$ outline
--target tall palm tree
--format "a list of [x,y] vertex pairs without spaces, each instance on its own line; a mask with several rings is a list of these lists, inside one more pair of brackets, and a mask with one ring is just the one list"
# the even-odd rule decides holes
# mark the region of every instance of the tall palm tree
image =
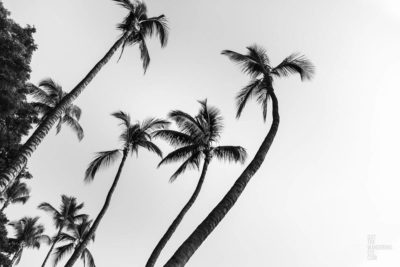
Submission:
[[[42,80],[39,84],[39,87],[29,83],[28,87],[30,92],[37,102],[33,102],[32,105],[34,108],[41,116],[39,123],[43,122],[46,118],[57,106],[67,94],[67,93],[63,91],[61,86],[51,79],[50,78]],[[78,139],[83,140],[84,132],[79,122],[81,115],[81,109],[77,106],[70,103],[62,113],[58,120],[56,128],[56,135],[61,131],[61,128],[64,123],[70,126],[77,135]],[[2,195],[14,182],[18,180],[18,176],[13,180],[7,182],[1,192]]]
[[274,91],[273,82],[274,78],[286,77],[292,74],[299,74],[302,80],[306,80],[311,79],[314,73],[314,67],[311,62],[304,57],[298,54],[293,54],[286,58],[276,67],[272,67],[265,49],[256,45],[247,47],[247,54],[242,54],[228,50],[224,50],[222,54],[228,56],[228,58],[242,67],[242,71],[251,77],[250,83],[242,89],[236,97],[237,105],[237,117],[239,118],[245,105],[251,97],[256,97],[258,102],[262,107],[263,117],[265,121],[267,115],[268,101],[272,100],[272,116],[273,120],[269,132],[252,160],[239,177],[231,188],[223,198],[196,229],[183,243],[164,266],[184,266],[190,258],[208,236],[222,220],[236,202],[250,180],[260,167],[264,160],[277,132],[280,120],[278,108],[278,101]]
[[50,244],[50,239],[47,235],[43,234],[44,232],[44,226],[38,223],[39,217],[33,217],[35,218],[28,217],[24,217],[18,221],[12,222],[9,224],[14,227],[15,233],[15,241],[19,244],[18,249],[14,255],[12,259],[11,264],[13,266],[19,263],[20,259],[21,259],[22,253],[25,248],[30,248],[39,249],[42,243]]
[[38,208],[47,212],[51,214],[55,226],[58,230],[57,234],[53,237],[51,246],[41,266],[44,267],[53,250],[55,245],[59,242],[60,236],[63,230],[67,227],[71,227],[80,221],[84,220],[88,216],[85,214],[79,214],[79,211],[83,208],[84,204],[82,203],[78,204],[75,197],[69,197],[65,195],[61,195],[61,204],[58,210],[50,204],[46,202],[41,203]]
[[152,141],[152,135],[154,131],[165,128],[170,123],[164,120],[151,118],[139,123],[132,124],[130,117],[127,113],[120,111],[112,114],[115,117],[121,121],[122,131],[119,139],[124,143],[121,148],[108,151],[98,152],[97,155],[87,168],[85,175],[85,182],[91,182],[100,168],[108,166],[117,160],[122,153],[122,158],[120,162],[119,167],[113,182],[106,197],[105,203],[96,218],[87,235],[77,247],[65,266],[66,267],[71,267],[83,252],[88,243],[95,233],[110,204],[114,192],[118,183],[121,173],[129,152],[137,154],[140,147],[143,148],[162,157],[162,152]]
[[[43,80],[39,83],[39,87],[29,83],[30,94],[31,93],[37,102],[32,103],[33,106],[42,116],[40,120],[43,121],[50,113],[62,100],[67,94],[67,93],[62,90],[62,87],[53,80],[48,78]],[[81,109],[77,106],[71,103],[62,113],[58,120],[56,128],[56,133],[59,133],[63,124],[66,124],[71,127],[76,134],[79,140],[82,140],[84,136],[84,132],[79,122],[81,115]]]
[[0,196],[0,202],[3,202],[3,206],[0,210],[0,212],[2,212],[11,204],[16,204],[18,203],[25,204],[28,200],[30,196],[30,190],[26,183],[22,182],[18,180],[12,185],[8,188],[2,196]]
[[194,117],[182,111],[176,110],[169,113],[168,117],[177,124],[179,131],[170,130],[166,129],[157,131],[155,137],[160,137],[168,141],[173,146],[178,148],[169,154],[160,162],[159,166],[163,164],[182,160],[184,161],[175,173],[171,176],[170,181],[174,181],[179,175],[189,168],[199,168],[201,161],[204,160],[201,174],[197,185],[192,195],[156,246],[147,262],[146,267],[150,267],[154,266],[161,252],[183,219],[185,215],[193,205],[199,194],[205,178],[210,161],[214,156],[218,159],[244,163],[247,155],[245,149],[239,146],[216,146],[223,128],[222,123],[222,117],[219,110],[214,107],[209,107],[206,101],[199,101],[201,107],[197,115]]
[[[65,232],[61,233],[59,241],[64,243],[64,244],[56,248],[54,253],[55,257],[54,262],[55,267],[63,257],[67,254],[73,251],[79,243],[80,243],[85,239],[89,232],[91,225],[92,221],[85,219],[78,224],[71,226],[69,233]],[[96,266],[92,255],[88,248],[85,248],[82,253],[80,257],[83,262],[84,266],[88,265],[88,267],[94,267]],[[94,241],[95,235],[90,238],[90,241]]]
[[138,1],[132,2],[128,0],[113,0],[128,11],[128,13],[120,24],[118,24],[118,29],[122,31],[121,37],[117,40],[109,50],[79,83],[62,100],[45,118],[26,142],[21,148],[18,156],[14,162],[0,175],[12,184],[25,165],[28,159],[45,137],[51,128],[59,119],[63,113],[70,105],[82,92],[102,68],[111,58],[118,49],[122,47],[122,51],[127,46],[138,44],[144,69],[146,71],[150,61],[150,58],[145,39],[154,35],[158,35],[162,47],[166,46],[168,38],[168,29],[166,17],[162,15],[155,17],[148,17],[146,5],[142,2]]

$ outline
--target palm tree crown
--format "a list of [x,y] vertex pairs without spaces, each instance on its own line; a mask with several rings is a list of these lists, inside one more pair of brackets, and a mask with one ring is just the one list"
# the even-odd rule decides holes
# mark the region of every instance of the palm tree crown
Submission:
[[[65,255],[73,251],[74,248],[85,239],[90,229],[92,221],[87,219],[84,219],[79,223],[72,226],[69,230],[69,232],[64,232],[60,234],[59,242],[63,242],[64,244],[56,248],[54,254],[55,255],[54,262],[54,266],[58,264],[60,260],[62,260]],[[81,255],[81,259],[84,263],[84,266],[88,265],[88,267],[95,267],[94,259],[91,253],[86,247]],[[91,241],[95,241],[95,235],[92,235]]]
[[120,120],[120,124],[122,127],[122,132],[119,139],[122,141],[123,145],[121,149],[114,149],[114,150],[98,152],[97,155],[87,168],[85,175],[85,182],[91,182],[100,168],[105,167],[117,160],[121,153],[138,153],[139,148],[143,148],[151,152],[153,152],[162,157],[162,151],[152,142],[153,132],[168,126],[169,122],[165,120],[152,118],[146,119],[142,123],[138,122],[132,124],[129,114],[121,111],[111,114],[115,117]]
[[84,204],[82,203],[78,204],[75,197],[69,197],[65,195],[61,195],[61,202],[60,206],[58,210],[50,204],[46,202],[41,203],[38,208],[47,212],[51,214],[54,223],[57,229],[62,228],[60,227],[66,226],[73,225],[87,217],[87,214],[79,214],[79,211],[83,208]]
[[30,190],[26,183],[25,183],[18,180],[13,184],[5,191],[4,195],[0,196],[0,202],[3,202],[3,206],[1,209],[2,212],[9,204],[14,204],[18,203],[25,204],[28,200],[30,196]]
[[42,233],[44,233],[44,226],[38,223],[39,217],[35,217],[33,218],[29,217],[25,217],[17,221],[9,223],[14,228],[15,232],[15,240],[19,245],[19,249],[15,254],[13,259],[13,263],[19,264],[18,263],[22,255],[23,248],[30,248],[39,249],[42,243],[49,244],[51,239],[46,235]]
[[281,77],[285,77],[297,73],[299,74],[302,80],[308,80],[312,78],[314,73],[314,66],[307,58],[297,53],[295,53],[285,58],[281,63],[274,67],[270,66],[270,61],[265,49],[257,45],[254,45],[247,47],[247,54],[242,54],[229,50],[222,51],[222,54],[228,56],[228,58],[241,66],[242,71],[250,76],[251,80],[248,85],[241,89],[236,98],[237,106],[237,118],[239,118],[248,100],[252,97],[256,97],[258,103],[260,103],[262,107],[264,121],[267,115],[267,106],[270,94],[274,90],[273,85],[274,78]]
[[145,3],[140,1],[136,1],[132,2],[128,0],[113,0],[116,2],[129,11],[129,12],[121,23],[117,25],[117,28],[122,31],[122,35],[127,37],[122,45],[121,57],[126,45],[131,45],[138,44],[144,69],[145,73],[150,62],[150,58],[146,43],[144,38],[154,35],[158,35],[162,47],[166,46],[168,38],[168,29],[167,20],[164,15],[149,18],[147,14],[147,7]]
[[194,117],[182,111],[176,110],[169,112],[168,118],[174,121],[179,129],[179,131],[166,129],[157,131],[154,137],[160,137],[164,139],[174,146],[178,148],[163,158],[159,165],[184,160],[183,163],[171,177],[169,181],[173,181],[188,168],[199,168],[202,158],[215,156],[215,158],[243,163],[247,156],[245,149],[239,146],[215,146],[220,137],[221,132],[223,128],[222,117],[218,108],[207,106],[207,100],[199,101],[201,107],[197,115]]
[[[63,91],[61,86],[51,79],[44,79],[39,83],[39,87],[32,84],[29,85],[30,92],[37,101],[37,102],[32,103],[33,107],[42,115],[41,120],[42,121],[46,118],[47,114],[55,108],[67,94],[67,93]],[[56,127],[56,133],[59,133],[63,124],[65,123],[71,127],[77,135],[78,139],[82,140],[84,133],[82,128],[78,121],[79,121],[82,113],[80,108],[74,104],[71,104],[64,110],[63,114],[59,117],[57,126]]]

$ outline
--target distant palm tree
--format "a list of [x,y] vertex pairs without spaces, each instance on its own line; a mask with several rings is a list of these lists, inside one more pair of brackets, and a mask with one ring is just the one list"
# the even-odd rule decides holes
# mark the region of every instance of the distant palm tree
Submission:
[[0,202],[3,202],[3,206],[0,210],[2,213],[5,209],[7,207],[11,204],[15,204],[20,203],[25,204],[28,200],[30,196],[30,190],[24,182],[20,182],[18,179],[14,184],[9,187],[1,197],[0,195]]
[[79,245],[78,245],[73,254],[64,267],[71,267],[76,261],[86,247],[88,243],[95,233],[110,204],[112,196],[114,192],[118,182],[124,165],[129,152],[138,154],[138,148],[143,148],[155,153],[161,157],[162,157],[162,152],[152,141],[152,135],[155,130],[163,129],[165,127],[169,124],[167,121],[153,118],[145,120],[141,123],[138,122],[132,125],[130,117],[127,113],[121,111],[111,114],[122,122],[119,124],[123,127],[120,139],[123,143],[122,148],[108,151],[98,152],[97,155],[89,165],[86,171],[85,178],[85,182],[92,182],[98,170],[102,167],[106,167],[116,161],[122,153],[122,158],[118,170],[111,187],[106,197],[105,203],[96,218],[87,235]]
[[144,69],[146,72],[150,59],[145,39],[154,35],[158,35],[162,47],[166,47],[168,36],[168,30],[167,21],[164,15],[156,17],[147,17],[147,6],[141,1],[130,2],[129,0],[113,0],[123,7],[128,10],[128,14],[117,27],[123,32],[121,36],[114,44],[104,56],[75,87],[62,100],[45,118],[21,148],[15,161],[6,169],[0,175],[8,181],[13,182],[24,167],[28,159],[45,137],[51,128],[59,119],[65,111],[71,104],[75,100],[120,47],[122,47],[122,51],[127,46],[138,44]]
[[223,128],[220,112],[217,108],[208,106],[206,101],[199,101],[201,107],[197,115],[193,117],[186,113],[178,110],[170,112],[168,117],[177,124],[179,131],[169,130],[160,130],[155,133],[155,137],[160,137],[166,140],[177,149],[169,154],[161,161],[159,165],[184,160],[184,162],[172,176],[170,180],[172,182],[181,174],[189,168],[199,168],[202,160],[204,159],[202,171],[197,185],[192,195],[156,246],[147,262],[146,267],[153,267],[155,264],[161,252],[183,219],[185,215],[193,205],[201,190],[207,171],[208,166],[213,156],[218,159],[244,163],[247,155],[245,149],[239,146],[215,146],[219,139]]
[[84,204],[82,203],[78,204],[75,197],[69,197],[65,195],[61,195],[61,204],[59,210],[58,210],[50,204],[46,202],[41,203],[38,208],[47,212],[51,214],[53,221],[55,225],[58,230],[57,234],[53,237],[51,246],[41,266],[44,267],[53,250],[55,245],[59,242],[60,236],[63,230],[67,227],[73,227],[77,223],[87,218],[87,214],[79,214],[79,211],[83,208]]
[[[29,85],[30,91],[33,96],[37,102],[32,103],[33,107],[42,115],[41,120],[42,122],[50,113],[62,100],[67,94],[67,93],[63,91],[61,86],[51,79],[45,79],[40,82],[38,87],[32,84]],[[71,127],[77,135],[78,139],[81,140],[84,136],[84,132],[79,122],[81,115],[81,109],[77,106],[71,103],[63,112],[58,121],[56,128],[57,135],[60,132],[61,128],[64,123]]]
[[[56,266],[63,257],[67,254],[73,251],[79,243],[80,243],[85,239],[89,232],[91,225],[92,221],[85,219],[77,224],[71,227],[69,233],[64,232],[60,234],[59,242],[63,242],[64,244],[56,248],[54,254],[55,255],[54,266]],[[85,267],[87,262],[88,267],[94,267],[96,266],[92,255],[88,248],[85,248],[82,253],[80,257],[83,262],[84,266]],[[90,241],[94,241],[96,235],[93,235]]]
[[292,54],[275,67],[271,67],[269,59],[265,50],[262,47],[255,45],[247,47],[247,53],[243,55],[229,50],[225,50],[221,53],[227,56],[233,61],[241,66],[243,72],[250,75],[251,79],[250,83],[240,91],[236,98],[237,102],[237,117],[240,117],[241,113],[247,102],[252,97],[256,97],[257,101],[262,107],[264,121],[267,114],[268,101],[272,100],[272,125],[267,135],[253,159],[236,181],[232,187],[218,204],[196,229],[184,242],[164,266],[184,266],[198,248],[234,205],[252,177],[261,166],[278,130],[279,122],[278,101],[273,88],[273,79],[298,73],[302,80],[311,79],[314,73],[314,67],[311,62],[303,56],[296,54]]
[[46,235],[42,233],[44,233],[44,229],[43,225],[37,223],[39,217],[32,218],[30,217],[25,217],[17,221],[10,223],[10,225],[14,227],[15,233],[15,240],[18,245],[18,249],[14,255],[12,259],[11,264],[13,266],[19,263],[20,259],[21,259],[22,253],[25,248],[30,248],[39,249],[42,243],[50,244],[50,238]]

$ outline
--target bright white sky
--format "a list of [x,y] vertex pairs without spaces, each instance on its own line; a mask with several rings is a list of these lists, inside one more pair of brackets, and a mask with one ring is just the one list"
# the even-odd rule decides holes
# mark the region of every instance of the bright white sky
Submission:
[[[98,75],[76,102],[83,110],[82,122],[86,137],[80,144],[67,127],[56,137],[54,129],[28,163],[34,178],[30,183],[33,196],[27,205],[9,207],[8,215],[11,220],[27,215],[40,215],[49,235],[56,233],[49,216],[36,208],[40,202],[46,201],[58,206],[61,194],[73,195],[86,204],[85,211],[92,216],[97,215],[114,176],[117,166],[100,173],[93,184],[83,185],[83,173],[94,152],[117,148],[119,129],[116,121],[109,114],[117,109],[129,112],[133,118],[141,120],[150,116],[164,117],[170,109],[180,109],[193,114],[199,109],[196,100],[208,98],[210,104],[220,108],[225,118],[225,130],[220,144],[243,145],[252,157],[269,128],[262,122],[260,109],[254,102],[248,106],[240,120],[235,119],[234,96],[249,79],[234,65],[218,53],[225,48],[244,53],[245,46],[254,43],[264,46],[275,64],[291,53],[298,51],[304,53],[317,66],[317,74],[313,82],[301,83],[298,77],[277,81],[275,85],[280,104],[282,122],[273,146],[262,167],[253,179],[234,208],[191,259],[188,266],[208,266],[351,267],[400,266],[400,236],[399,151],[400,147],[398,62],[400,58],[400,4],[395,0],[359,0],[347,1],[295,0],[211,1],[179,0],[162,1],[148,0],[149,15],[167,14],[171,30],[169,46],[161,51],[157,40],[148,41],[152,59],[147,75],[143,76],[137,46],[127,49],[120,63],[115,56]],[[138,157],[130,157],[110,208],[98,230],[96,241],[90,248],[98,266],[143,266],[155,245],[194,189],[199,173],[194,171],[188,172],[173,184],[168,184],[168,179],[178,165],[155,168],[159,158],[143,150]],[[46,77],[53,77],[68,92],[106,52],[120,34],[114,27],[126,13],[111,0],[40,0],[5,0],[4,4],[12,13],[12,18],[22,24],[32,24],[38,29],[35,38],[38,48],[33,57],[31,81],[35,83]],[[160,267],[223,196],[245,166],[211,163],[202,193],[160,258]],[[367,234],[376,234],[377,244],[391,244],[392,251],[377,251],[378,261],[367,261]],[[44,247],[39,251],[25,251],[20,266],[36,266],[43,260],[48,248]],[[160,141],[166,153],[171,149]]]

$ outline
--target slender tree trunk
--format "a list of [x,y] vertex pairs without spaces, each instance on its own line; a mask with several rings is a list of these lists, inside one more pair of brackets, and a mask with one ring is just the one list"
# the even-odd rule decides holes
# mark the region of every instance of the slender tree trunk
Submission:
[[13,184],[16,178],[22,170],[28,159],[45,137],[55,123],[65,110],[81,93],[97,74],[106,63],[110,60],[113,55],[126,39],[128,35],[124,35],[118,39],[105,55],[74,88],[71,92],[67,94],[53,110],[48,114],[21,148],[17,157],[4,171],[1,175],[1,178],[7,179],[8,183],[1,193],[4,193],[7,188]]
[[123,155],[123,156],[116,175],[112,185],[108,193],[104,204],[102,208],[91,227],[88,233],[83,240],[79,244],[76,248],[68,261],[65,265],[65,267],[72,267],[76,261],[80,256],[84,250],[95,233],[110,204],[112,196],[116,188],[118,182],[125,162],[128,154],[128,150],[124,148]]
[[24,246],[20,245],[17,251],[14,255],[11,262],[11,266],[14,266],[16,262],[16,261],[21,253],[22,253],[23,247]]
[[58,241],[60,235],[63,229],[63,226],[61,226],[51,246],[41,266],[44,267],[53,250],[55,245]]
[[210,160],[210,156],[206,156],[203,167],[202,172],[195,190],[189,200],[180,212],[156,246],[146,264],[146,267],[153,267],[155,264],[161,252],[181,222],[183,218],[190,208],[191,208],[198,196],[202,187],[207,171]]
[[184,242],[164,266],[165,267],[179,267],[184,266],[195,252],[222,220],[229,211],[234,205],[250,180],[260,167],[263,162],[268,151],[273,141],[278,129],[279,123],[278,101],[274,93],[275,92],[270,92],[273,106],[273,121],[270,129],[266,137],[253,159],[236,181],[226,195],[196,229]]

